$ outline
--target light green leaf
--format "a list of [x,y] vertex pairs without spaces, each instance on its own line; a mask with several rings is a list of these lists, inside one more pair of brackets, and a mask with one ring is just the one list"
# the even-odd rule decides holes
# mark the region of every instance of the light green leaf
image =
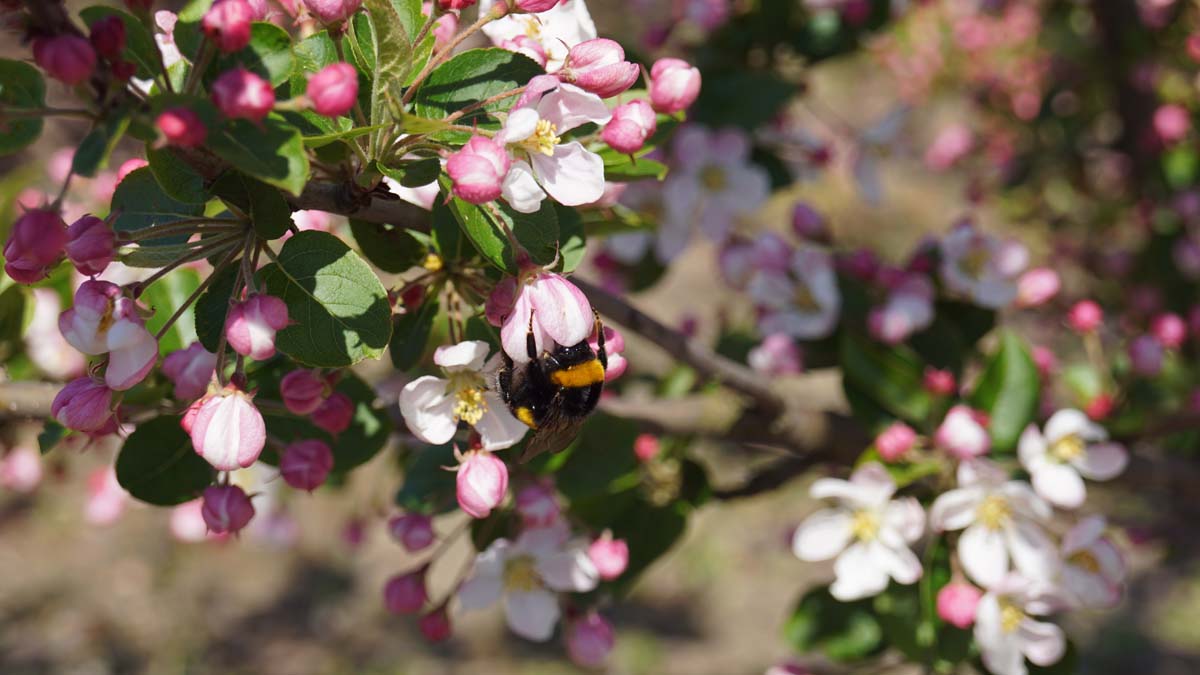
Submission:
[[1037,408],[1040,386],[1039,373],[1023,339],[1007,329],[1001,334],[998,349],[992,356],[970,400],[972,404],[989,414],[989,430],[994,451],[1009,451],[1015,448],[1020,435],[1027,425],[1033,421]]
[[292,39],[286,30],[274,24],[266,22],[254,22],[251,27],[251,39],[247,47],[227,55],[222,55],[206,73],[214,79],[227,71],[240,65],[257,75],[266,79],[275,87],[287,82],[293,71],[294,58],[292,50]]
[[[147,329],[152,333],[157,334],[167,320],[199,286],[201,276],[195,269],[182,268],[166,275],[147,288],[141,297],[142,302],[155,312],[146,323]],[[159,341],[160,352],[164,355],[183,348],[196,339],[193,312],[185,311]]]
[[411,65],[411,34],[391,0],[365,0],[364,5],[370,14],[372,30],[372,52],[374,56],[374,74],[372,80],[370,120],[373,124],[387,124],[391,119],[389,99],[398,103],[401,97],[400,86],[406,79]]
[[[18,108],[45,108],[45,83],[39,71],[28,63],[0,58],[0,103]],[[4,133],[0,133],[0,156],[14,153],[33,143],[41,134],[43,127],[43,119],[39,117],[14,120],[8,123]]]

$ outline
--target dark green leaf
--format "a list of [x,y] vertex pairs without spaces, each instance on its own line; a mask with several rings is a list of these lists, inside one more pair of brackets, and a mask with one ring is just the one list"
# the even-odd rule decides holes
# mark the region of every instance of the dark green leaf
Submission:
[[496,218],[501,217],[536,263],[548,264],[554,260],[558,248],[559,230],[557,214],[551,199],[543,200],[539,211],[529,214],[519,213],[503,202],[494,202],[480,206],[455,198],[449,204],[450,210],[461,225],[463,231],[479,253],[489,262],[509,274],[516,274],[517,270],[511,244]]
[[370,15],[373,32],[372,51],[374,55],[374,74],[372,79],[370,121],[374,124],[384,124],[391,119],[389,100],[399,104],[401,96],[400,87],[409,75],[412,36],[406,28],[405,23],[390,0],[365,0],[364,5]]
[[231,120],[208,136],[208,147],[219,156],[243,173],[297,195],[301,193],[309,177],[309,163],[300,130],[284,122],[281,116],[273,113],[258,124],[245,120]]
[[801,600],[784,626],[785,638],[795,651],[802,653],[821,652],[832,660],[844,662],[860,660],[881,650],[884,646],[882,629],[868,601],[844,603],[835,599],[829,594],[828,587],[821,587],[808,592]]
[[235,170],[225,172],[214,184],[212,190],[216,196],[249,216],[259,237],[269,240],[278,239],[288,232],[291,224],[291,207],[277,189],[259,181],[244,175]]
[[32,303],[28,302],[25,288],[17,283],[10,285],[0,293],[0,361],[7,359],[21,350],[25,331],[27,326],[28,310],[32,310]]
[[42,455],[46,455],[58,445],[60,441],[68,435],[68,430],[56,421],[52,420],[48,420],[45,424],[43,430],[38,436],[39,451]]
[[224,324],[238,271],[237,265],[231,265],[216,273],[216,277],[206,290],[199,297],[194,308],[195,331],[200,342],[209,352],[216,353],[224,330]]
[[[470,105],[476,104],[495,95],[524,85],[535,76],[544,74],[544,70],[528,57],[498,48],[484,48],[465,51],[437,67],[428,77],[413,100],[416,114],[427,119],[441,119]],[[514,104],[512,99],[492,103],[459,119],[458,124],[497,127],[497,123],[488,117],[488,113],[507,110]]]
[[1039,372],[1022,338],[1007,330],[1000,335],[1000,344],[990,360],[970,400],[974,406],[989,414],[989,429],[994,450],[1007,451],[1014,449],[1021,433],[1034,418],[1037,407],[1040,385]]
[[433,324],[439,312],[439,300],[435,297],[429,297],[415,310],[396,318],[389,350],[392,363],[396,370],[407,370],[417,365],[426,351]]
[[797,94],[796,86],[766,72],[738,72],[712,77],[706,75],[700,98],[689,112],[697,122],[715,127],[739,126],[747,130],[752,130],[768,123],[776,118],[781,108]]
[[891,347],[876,343],[846,330],[841,339],[839,356],[847,389],[853,388],[890,413],[914,424],[922,424],[930,413],[931,400],[923,385],[923,368],[920,358],[910,349],[902,345]]
[[203,177],[182,160],[169,148],[155,149],[147,146],[147,158],[151,171],[164,192],[174,199],[184,203],[203,204],[209,200],[209,193],[205,190]]
[[444,468],[457,466],[452,446],[449,444],[441,446],[419,446],[412,449],[404,470],[404,481],[395,498],[396,504],[405,511],[440,513],[452,510],[456,505],[456,478],[454,473]]
[[[199,273],[192,269],[185,268],[176,270],[160,279],[146,289],[141,298],[144,304],[154,311],[154,315],[146,322],[147,329],[156,334],[170,317],[196,289],[200,282]],[[195,339],[195,331],[192,313],[185,311],[160,340],[159,345],[161,353],[166,354],[184,348]]]
[[175,416],[160,416],[138,426],[125,442],[116,462],[116,473],[119,484],[136,499],[159,506],[171,506],[195,499],[212,481],[214,472],[211,466],[195,452],[190,439],[180,426],[180,418]]
[[254,22],[251,27],[251,39],[247,47],[235,52],[220,56],[206,73],[214,79],[224,73],[238,66],[244,67],[251,72],[269,81],[274,88],[288,81],[293,71],[294,61],[291,36],[283,28],[268,22]]
[[89,27],[102,19],[112,16],[117,16],[125,26],[126,46],[122,53],[122,58],[137,65],[136,76],[143,79],[153,79],[161,73],[158,47],[151,33],[138,19],[127,13],[113,8],[100,6],[91,6],[80,10],[80,16]]
[[305,365],[324,367],[344,367],[365,359],[380,357],[391,336],[391,310],[385,289],[370,267],[336,236],[318,231],[305,231],[287,240],[278,256],[278,262],[267,265],[259,273],[270,294],[281,298],[287,303],[291,325],[276,334],[276,348]]
[[[117,187],[112,200],[112,211],[117,214],[113,226],[115,231],[133,231],[170,223],[175,221],[199,217],[203,214],[204,205],[200,203],[186,203],[178,201],[166,193],[158,183],[149,167],[143,167],[128,174]],[[179,243],[186,239],[186,235],[153,240],[155,244]]]
[[[45,83],[39,71],[28,63],[0,58],[0,103],[18,108],[45,108]],[[14,153],[33,143],[41,134],[43,127],[43,120],[40,116],[5,122],[0,134],[0,156]]]
[[397,179],[404,187],[417,188],[430,184],[438,178],[441,168],[439,158],[431,157],[406,163],[402,168],[401,177]]
[[130,123],[130,116],[124,111],[113,111],[103,123],[99,124],[83,139],[73,155],[72,164],[72,172],[83,177],[94,177],[98,170],[105,167],[114,148],[124,135]]
[[564,274],[574,271],[582,261],[586,250],[586,236],[581,216],[575,208],[554,203],[559,227],[559,250],[560,264],[556,269]]
[[401,273],[421,263],[428,251],[409,231],[392,226],[351,219],[350,224],[352,233],[360,251],[373,264],[382,271],[393,273]]

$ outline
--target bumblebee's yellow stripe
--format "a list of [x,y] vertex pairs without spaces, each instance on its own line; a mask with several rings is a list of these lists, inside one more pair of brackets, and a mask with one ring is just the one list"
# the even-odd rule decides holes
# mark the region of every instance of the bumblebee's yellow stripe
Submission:
[[516,418],[527,426],[536,430],[537,426],[530,408],[522,406],[515,410]]
[[558,386],[570,388],[583,388],[604,381],[604,369],[597,358],[584,363],[571,366],[567,368],[555,371],[550,376],[551,380]]

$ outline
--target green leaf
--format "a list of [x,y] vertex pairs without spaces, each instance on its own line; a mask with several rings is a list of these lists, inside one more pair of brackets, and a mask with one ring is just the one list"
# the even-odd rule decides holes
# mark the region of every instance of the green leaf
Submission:
[[214,184],[212,188],[213,193],[227,204],[236,208],[249,216],[259,237],[269,240],[279,239],[288,231],[291,224],[291,207],[277,189],[234,170],[230,170],[224,173]]
[[287,240],[275,262],[264,267],[259,273],[270,294],[281,298],[287,303],[291,325],[276,334],[276,348],[305,365],[323,367],[344,367],[365,359],[380,357],[391,336],[391,310],[385,289],[370,267],[335,235],[317,231],[305,231]]
[[404,469],[404,482],[395,497],[396,504],[404,510],[429,513],[443,513],[455,508],[456,477],[454,473],[443,468],[457,466],[451,443],[440,446],[417,446],[410,454]]
[[389,353],[394,368],[398,370],[407,370],[417,365],[426,351],[433,324],[439,312],[440,305],[437,297],[427,297],[421,305],[414,311],[401,315],[396,318],[391,340],[389,346]]
[[923,368],[920,358],[909,348],[903,345],[889,347],[869,340],[846,330],[841,337],[839,358],[843,371],[844,384],[849,392],[851,387],[888,412],[911,423],[919,425],[925,421],[931,410],[931,400],[923,385]]
[[698,122],[715,127],[738,126],[747,130],[752,130],[768,123],[777,116],[781,108],[798,93],[795,85],[767,72],[750,72],[740,70],[714,77],[706,75],[700,98],[688,113]]
[[1016,447],[1019,436],[1028,424],[1033,421],[1037,408],[1040,385],[1039,373],[1023,339],[1007,330],[1001,333],[999,347],[992,356],[970,400],[973,405],[989,414],[989,430],[994,451],[1010,451]]
[[287,191],[293,195],[299,195],[309,179],[309,163],[300,131],[287,123],[277,114],[273,113],[258,124],[242,119],[230,121],[208,136],[208,148],[243,173]]
[[391,273],[401,273],[421,263],[427,253],[427,249],[408,230],[386,225],[351,219],[350,223],[351,231],[361,253],[380,270]]
[[251,27],[251,39],[247,47],[233,53],[221,55],[206,72],[214,80],[222,74],[238,66],[242,66],[253,73],[268,80],[274,88],[286,82],[293,73],[294,61],[291,38],[287,31],[272,23],[255,21]]
[[437,179],[441,171],[441,165],[439,159],[435,157],[431,157],[407,162],[399,167],[380,167],[385,174],[399,182],[405,187],[414,188],[422,187],[431,183]]
[[300,92],[295,90],[295,79],[305,80],[307,74],[316,73],[325,67],[338,61],[336,47],[327,30],[322,30],[296,43],[293,49],[293,95]]
[[615,151],[610,149],[600,153],[605,162],[604,167],[605,179],[611,181],[626,182],[652,178],[660,181],[664,179],[668,172],[668,166],[658,161],[646,158],[632,159],[626,155],[615,155]]
[[467,237],[483,257],[498,268],[510,274],[517,274],[517,269],[511,245],[501,226],[496,223],[497,213],[513,232],[520,244],[528,251],[535,262],[544,265],[553,261],[558,248],[559,232],[558,217],[552,200],[546,199],[542,203],[539,211],[531,214],[519,213],[503,202],[492,202],[486,205],[474,205],[455,197],[449,204],[450,210],[458,221]]
[[[370,126],[365,126],[349,128],[343,131],[334,131],[318,135],[304,136],[303,141],[306,147],[313,148],[320,148],[339,141],[348,141],[374,132],[386,128],[387,125],[374,125]],[[350,121],[345,118],[338,118],[340,120]]]
[[24,333],[27,327],[27,315],[33,304],[28,301],[24,286],[14,283],[0,292],[0,361],[3,361],[22,350]]
[[[186,203],[178,201],[166,193],[159,184],[149,167],[142,167],[128,174],[117,187],[112,200],[112,211],[117,214],[112,227],[117,231],[135,231],[203,215],[204,205],[200,203]],[[155,246],[187,240],[185,235],[154,240]]]
[[94,177],[98,170],[107,166],[109,158],[116,145],[124,135],[130,123],[130,116],[123,110],[111,112],[106,120],[94,127],[90,133],[83,139],[73,155],[72,164],[72,172],[82,177]]
[[586,251],[586,237],[581,215],[575,208],[561,205],[556,203],[554,205],[559,225],[559,248],[560,264],[557,270],[565,274],[574,271],[582,261]]
[[797,605],[784,627],[785,638],[795,651],[802,653],[821,652],[833,661],[846,662],[860,660],[879,651],[884,647],[882,629],[874,614],[869,601],[860,601],[847,603],[839,602],[830,595],[827,586],[808,591]]
[[205,188],[203,177],[182,160],[169,148],[156,149],[148,146],[146,154],[150,169],[164,193],[177,201],[194,204],[205,204],[209,199],[209,194]]
[[212,467],[195,452],[190,439],[180,426],[180,418],[175,416],[160,416],[140,425],[126,440],[115,463],[118,483],[136,499],[158,506],[172,506],[194,499],[212,482],[214,474]]
[[38,436],[39,451],[41,455],[46,455],[51,451],[68,435],[69,431],[55,420],[47,420],[42,431]]
[[[184,268],[175,271],[163,277],[147,288],[141,297],[143,303],[153,310],[154,314],[146,323],[147,329],[152,333],[157,334],[167,320],[199,286],[200,280],[199,273],[193,269]],[[164,355],[183,348],[196,339],[193,314],[185,311],[159,341],[160,352]]]
[[231,265],[215,273],[216,277],[198,299],[194,307],[194,321],[197,337],[205,349],[212,353],[216,353],[223,333],[225,320],[237,277],[238,269],[237,265]]
[[163,267],[183,256],[195,251],[195,246],[185,242],[179,242],[177,236],[174,243],[131,247],[125,250],[120,256],[120,261],[124,264],[131,267],[152,268],[158,268]]
[[[0,103],[17,108],[45,108],[45,83],[39,71],[28,63],[0,58]],[[42,117],[33,117],[6,122],[0,134],[0,156],[14,153],[33,143],[40,135],[44,126]]]
[[[476,104],[493,96],[526,84],[530,79],[545,72],[537,63],[525,56],[497,48],[485,48],[465,51],[439,66],[428,76],[413,100],[416,115],[430,119],[441,119],[470,105]],[[457,120],[457,124],[487,128],[497,128],[499,123],[488,117],[489,113],[508,110],[515,103],[512,98],[491,103]]]
[[401,96],[400,86],[408,76],[411,63],[411,35],[397,10],[390,0],[365,0],[364,5],[371,17],[372,37],[371,49],[374,56],[374,74],[372,78],[370,120],[374,125],[388,122],[391,118],[389,99],[399,104]]
[[89,28],[99,20],[112,16],[118,17],[124,25],[126,36],[126,45],[121,57],[137,65],[136,76],[142,79],[155,79],[161,72],[158,47],[150,31],[135,17],[123,11],[108,7],[92,6],[80,10],[80,16]]

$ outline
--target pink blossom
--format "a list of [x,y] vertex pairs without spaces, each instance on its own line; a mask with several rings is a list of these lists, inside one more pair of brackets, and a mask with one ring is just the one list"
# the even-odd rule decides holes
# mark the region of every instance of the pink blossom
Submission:
[[875,438],[874,445],[880,456],[885,462],[894,462],[903,458],[914,446],[917,440],[917,433],[905,423],[897,421],[888,426]]
[[100,19],[91,25],[89,33],[89,39],[93,47],[98,54],[112,61],[119,60],[126,44],[126,32],[124,22],[116,15]]
[[820,243],[829,241],[830,237],[828,226],[823,216],[805,202],[798,202],[793,206],[792,223],[793,232],[801,239]]
[[76,292],[74,306],[59,317],[59,329],[65,339],[74,347],[83,353],[93,355],[108,354],[108,364],[105,371],[105,382],[112,389],[124,391],[142,381],[158,359],[158,345],[154,337],[145,327],[135,300],[123,295],[119,287],[109,282],[91,280],[83,283]]
[[361,6],[363,0],[303,0],[303,4],[307,7],[309,13],[327,25],[338,24],[350,18]]
[[140,168],[147,167],[149,163],[144,159],[135,157],[124,161],[117,170],[116,178],[118,184],[131,173]]
[[975,137],[970,128],[963,124],[958,123],[942,128],[933,142],[925,152],[924,161],[927,167],[934,171],[945,171],[951,168],[964,157],[971,152],[975,144]]
[[1164,351],[1162,343],[1152,334],[1143,334],[1134,339],[1129,345],[1129,356],[1135,373],[1145,377],[1155,377],[1161,372],[1163,365]]
[[941,241],[942,260],[941,277],[948,289],[966,297],[977,305],[995,309],[1005,306],[1017,297],[1016,279],[1028,263],[1028,250],[1020,243],[1013,241],[1003,241],[980,232],[967,220],[955,226]]
[[229,53],[239,51],[249,44],[251,37],[251,22],[254,18],[254,11],[245,0],[218,0],[204,15],[201,22],[201,27],[204,33],[222,52]]
[[1076,303],[1068,312],[1067,321],[1071,328],[1079,333],[1089,333],[1096,330],[1103,321],[1103,311],[1097,303],[1091,300],[1084,300]]
[[329,382],[314,370],[301,369],[289,372],[280,380],[280,395],[289,412],[301,416],[308,415],[316,411],[331,393]]
[[[584,0],[564,0],[557,4],[541,0],[547,4],[548,9],[535,15],[515,12],[489,22],[483,26],[483,32],[498,46],[509,50],[511,44],[518,43],[527,48],[532,48],[544,55],[540,64],[550,72],[556,72],[562,68],[570,48],[577,44],[597,37],[597,32]],[[480,0],[479,13],[504,14],[505,7],[508,3],[504,0]],[[529,40],[521,40],[519,36],[527,36]]]
[[469,451],[463,458],[458,468],[456,480],[457,486],[456,494],[458,502],[463,511],[474,518],[486,518],[503,500],[507,490],[508,480],[508,471],[504,462],[486,450]]
[[683,60],[674,58],[663,58],[654,63],[651,70],[649,87],[651,104],[656,111],[668,114],[673,114],[689,107],[699,95],[701,84],[700,71]]
[[353,107],[357,99],[359,87],[357,70],[351,64],[338,62],[328,66],[309,77],[306,95],[316,113],[328,117],[335,117],[346,115]]
[[772,333],[764,338],[762,342],[751,350],[747,357],[747,364],[757,372],[769,376],[778,376],[799,374],[803,368],[803,363],[801,351],[794,339],[784,333]]
[[35,62],[51,77],[72,86],[82,83],[92,74],[96,64],[96,53],[89,41],[77,35],[62,33],[64,34],[34,39],[33,52]]
[[202,518],[212,534],[235,534],[247,526],[255,514],[255,508],[243,489],[235,485],[213,485],[203,491],[201,511]]
[[279,468],[284,481],[293,488],[310,492],[323,484],[334,467],[334,456],[329,446],[323,441],[312,439],[293,442],[287,446],[280,460]]
[[314,425],[330,434],[335,436],[347,430],[353,421],[355,412],[355,404],[347,394],[336,391],[329,395],[311,415],[311,420]]
[[275,95],[270,83],[243,67],[239,66],[224,73],[215,80],[211,88],[211,95],[214,103],[226,118],[244,118],[255,122],[260,121],[271,111],[275,103]]
[[168,108],[159,115],[156,121],[156,125],[163,137],[165,144],[180,147],[198,147],[204,144],[207,137],[207,129],[199,116],[190,109],[182,107]]
[[986,418],[979,412],[959,403],[951,408],[936,431],[933,439],[935,444],[959,459],[968,459],[986,454],[991,449],[991,440],[986,427]]
[[[625,343],[622,335],[616,328],[609,326],[603,326],[603,333],[605,341],[606,362],[604,377],[605,383],[612,382],[624,374],[628,367],[628,363],[623,354]],[[593,335],[588,338],[588,344],[594,353],[599,354],[599,343],[597,336]]]
[[1187,337],[1187,325],[1179,314],[1169,313],[1162,313],[1155,317],[1151,324],[1150,331],[1165,348],[1172,349],[1177,349],[1183,344]]
[[20,493],[32,493],[41,482],[43,475],[43,469],[40,454],[34,449],[23,446],[16,446],[0,459],[0,486]]
[[793,253],[786,273],[758,273],[751,278],[746,290],[760,311],[758,327],[765,334],[782,333],[800,340],[820,339],[832,333],[840,316],[842,300],[832,260],[827,251],[811,246],[803,246]]
[[393,576],[387,582],[384,589],[384,604],[389,612],[400,614],[410,614],[419,612],[425,604],[428,598],[425,579],[426,568],[423,567],[411,572]]
[[408,552],[415,553],[425,549],[433,543],[436,536],[432,526],[432,520],[428,515],[416,513],[409,513],[392,517],[388,522],[388,529],[393,539],[402,544]]
[[452,626],[446,606],[444,604],[422,616],[418,621],[418,627],[423,637],[432,644],[448,640],[452,632]]
[[191,543],[202,541],[211,536],[202,513],[204,500],[200,498],[173,507],[170,515],[169,526],[172,535],[180,542]]
[[114,467],[105,467],[94,470],[88,477],[88,493],[84,508],[84,517],[89,524],[98,525],[109,525],[117,521],[124,512],[129,500],[129,494],[119,485]]
[[1153,124],[1155,132],[1164,144],[1173,144],[1182,140],[1186,137],[1191,127],[1190,116],[1186,108],[1177,104],[1168,104],[1158,107],[1155,111],[1153,117]]
[[557,74],[562,81],[571,83],[602,98],[610,98],[628,89],[637,79],[639,75],[638,66],[625,60],[625,52],[618,42],[604,38],[597,38],[577,44],[570,49],[564,66]]
[[186,349],[173,352],[164,358],[161,371],[174,383],[174,394],[176,399],[183,401],[191,401],[203,395],[207,390],[214,377],[217,360],[215,354],[209,353],[199,341],[191,343]]
[[635,439],[633,446],[635,456],[642,462],[647,462],[654,458],[661,451],[661,443],[658,437],[651,434],[642,433],[638,435]]
[[1042,267],[1029,270],[1022,274],[1018,280],[1016,303],[1018,307],[1026,308],[1040,306],[1054,298],[1061,289],[1061,281],[1057,272],[1050,268]]
[[600,538],[593,541],[589,547],[588,554],[602,580],[610,581],[619,577],[625,570],[628,564],[629,556],[629,550],[627,542],[623,539],[613,539],[611,531],[605,531]]
[[548,56],[544,44],[538,39],[522,34],[498,42],[497,46],[508,51],[524,55],[531,59],[543,68],[547,68]]
[[4,248],[5,272],[15,281],[25,284],[35,283],[48,276],[50,269],[61,261],[68,238],[67,227],[58,213],[49,209],[30,209],[21,215],[13,224]]
[[516,0],[512,10],[531,13],[540,13],[552,9],[556,6],[565,2],[567,0]]
[[532,330],[536,354],[553,349],[555,345],[572,346],[587,339],[593,331],[595,321],[590,302],[577,287],[561,275],[547,272],[532,272],[521,275],[520,280],[509,277],[499,283],[488,300],[485,311],[489,322],[501,327],[501,345],[512,361],[525,364],[531,359],[526,346],[527,333]]
[[939,590],[936,603],[938,616],[944,621],[961,629],[969,628],[975,621],[976,608],[983,594],[981,590],[971,584],[963,582],[953,582],[944,586]]
[[625,154],[635,153],[643,147],[648,138],[654,134],[657,128],[656,114],[647,102],[641,99],[637,99],[617,106],[612,113],[612,118],[601,132],[601,138],[613,149]]
[[557,521],[561,513],[561,509],[555,491],[551,485],[540,483],[531,483],[517,491],[515,497],[515,506],[522,519],[523,526],[528,528],[535,527],[546,527]]
[[68,229],[68,241],[65,247],[67,256],[81,274],[92,276],[102,273],[113,260],[115,253],[115,234],[107,222],[89,214],[75,221]]
[[929,392],[939,396],[949,396],[956,392],[957,384],[954,374],[948,370],[942,370],[931,367],[926,367],[923,376],[923,386]]
[[574,664],[587,668],[598,668],[604,665],[615,644],[614,632],[611,625],[595,611],[589,611],[588,613],[567,623],[565,634],[568,656]]
[[438,0],[439,7],[444,10],[459,10],[471,7],[476,4],[476,0]]
[[215,468],[222,471],[231,471],[252,465],[258,458],[265,444],[266,433],[263,418],[253,403],[250,395],[230,385],[222,390],[200,399],[188,409],[193,412],[190,418],[185,414],[184,427],[189,433],[194,450]]
[[934,316],[933,300],[934,290],[931,281],[925,276],[913,274],[906,274],[893,287],[883,305],[872,309],[868,317],[868,327],[873,338],[888,344],[897,344],[906,340],[913,334],[925,329],[932,323]]
[[718,264],[726,282],[736,289],[743,290],[747,288],[756,275],[764,274],[775,275],[787,275],[795,249],[781,236],[772,232],[758,233],[752,242],[739,237],[731,237],[718,251]]
[[256,360],[265,360],[275,354],[275,333],[289,324],[287,307],[283,300],[273,296],[261,294],[254,294],[245,300],[234,304],[229,311],[225,331],[229,345],[238,353]]
[[82,377],[71,381],[57,394],[51,406],[51,413],[58,422],[67,428],[86,432],[96,431],[107,425],[113,414],[112,390],[103,383],[88,377]]
[[488,137],[476,135],[471,138],[461,149],[447,157],[446,172],[452,181],[454,194],[465,201],[475,204],[481,204],[500,198],[502,191],[502,185],[511,165],[511,160],[502,144]]
[[[457,14],[451,13],[447,13],[438,17],[432,30],[435,39],[434,50],[441,50],[452,40],[458,31],[459,23],[459,18]],[[474,0],[470,0],[473,4]]]

